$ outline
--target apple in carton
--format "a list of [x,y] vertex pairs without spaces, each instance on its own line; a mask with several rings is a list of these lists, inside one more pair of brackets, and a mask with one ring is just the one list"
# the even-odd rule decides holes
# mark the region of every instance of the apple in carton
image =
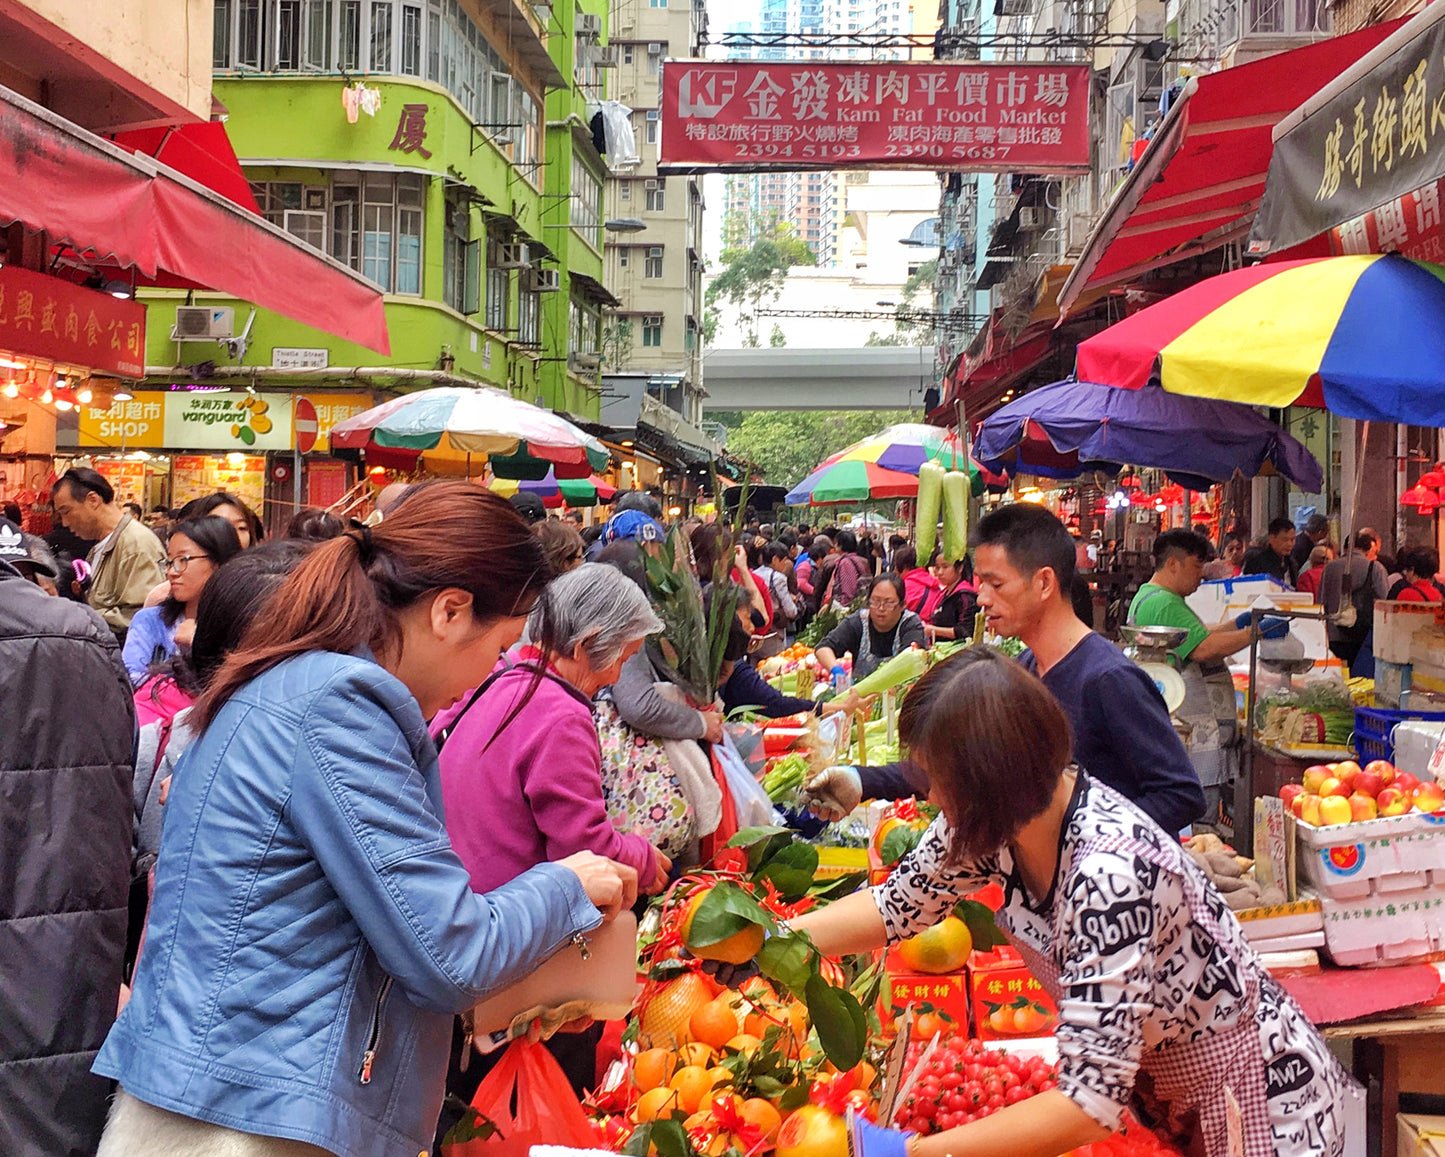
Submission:
[[1375,819],[1378,813],[1376,800],[1370,795],[1355,792],[1347,799],[1351,809],[1351,820],[1360,821]]
[[1380,759],[1372,761],[1365,766],[1364,770],[1379,776],[1384,786],[1390,786],[1397,773],[1396,769],[1393,764],[1386,760]]
[[1350,822],[1354,818],[1351,805],[1346,797],[1338,795],[1322,796],[1319,806],[1321,823],[1326,826],[1337,825]]
[[1321,784],[1333,776],[1332,768],[1321,765],[1313,765],[1305,770],[1302,777],[1302,785],[1305,793],[1318,795]]
[[1318,793],[1322,799],[1334,797],[1345,798],[1350,794],[1350,788],[1336,777],[1329,777],[1319,786]]
[[1411,773],[1398,773],[1390,785],[1397,788],[1408,795],[1412,795],[1421,784],[1420,780]]
[[1445,790],[1438,784],[1432,781],[1421,784],[1414,789],[1412,800],[1415,808],[1422,812],[1433,813],[1438,811],[1445,806]]
[[1385,785],[1379,774],[1372,772],[1368,767],[1359,774],[1355,781],[1353,794],[1359,794],[1366,795],[1372,798],[1377,797]]
[[1279,796],[1287,808],[1293,809],[1294,800],[1305,793],[1304,788],[1298,784],[1286,784],[1280,789]]
[[[1321,812],[1321,797],[1314,794],[1306,794],[1300,797],[1301,803],[1301,809],[1299,817],[1305,822],[1317,827],[1322,825]],[[1405,805],[1408,807],[1408,800]]]
[[1298,819],[1303,818],[1303,811],[1306,801],[1313,800],[1317,803],[1319,796],[1302,791],[1291,799],[1289,806],[1292,813]]
[[1379,816],[1396,816],[1404,814],[1409,811],[1411,806],[1411,798],[1394,786],[1384,787],[1378,794],[1376,800]]
[[1362,770],[1355,761],[1347,761],[1339,764],[1335,770],[1335,777],[1348,788],[1347,794],[1353,791],[1354,785]]

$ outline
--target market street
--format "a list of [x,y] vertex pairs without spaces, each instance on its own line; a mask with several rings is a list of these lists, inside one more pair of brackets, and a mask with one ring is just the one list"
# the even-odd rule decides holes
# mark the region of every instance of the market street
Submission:
[[0,1156],[35,1157],[1368,1157],[1437,1152],[1445,1126],[1445,238],[1445,4],[1257,0],[942,0],[0,0],[0,960]]

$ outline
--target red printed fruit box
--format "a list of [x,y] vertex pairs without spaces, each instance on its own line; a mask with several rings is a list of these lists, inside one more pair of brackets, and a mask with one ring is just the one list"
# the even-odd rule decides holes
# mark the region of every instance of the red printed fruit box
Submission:
[[891,958],[888,963],[888,977],[891,989],[889,1007],[880,1009],[884,1021],[890,1026],[910,1005],[914,1010],[913,1039],[930,1040],[939,1032],[945,1042],[955,1034],[967,1036],[969,1023],[969,999],[967,974],[963,972],[935,975],[894,971]]
[[1056,1007],[1041,984],[1030,972],[1015,949],[1002,947],[988,952],[976,951],[971,954],[968,964],[969,989],[976,1037],[983,1040],[1021,1039],[1052,1035],[1057,1014]]

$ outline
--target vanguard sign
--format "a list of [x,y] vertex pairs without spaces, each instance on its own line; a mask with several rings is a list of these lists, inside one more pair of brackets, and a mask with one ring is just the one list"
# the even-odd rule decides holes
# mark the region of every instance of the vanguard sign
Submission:
[[732,62],[668,61],[663,64],[661,164],[664,168],[733,170],[835,168],[907,168],[973,171],[1062,173],[1087,169],[1090,159],[1088,123],[1090,68],[1085,65],[999,63],[799,62]]

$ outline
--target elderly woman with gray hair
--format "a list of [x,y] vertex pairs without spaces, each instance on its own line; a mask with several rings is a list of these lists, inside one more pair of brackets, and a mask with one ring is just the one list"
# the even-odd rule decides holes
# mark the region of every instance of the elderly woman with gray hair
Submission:
[[505,656],[485,684],[437,716],[431,727],[441,746],[440,765],[448,834],[478,893],[493,890],[539,863],[556,860],[587,850],[637,869],[641,890],[658,893],[665,885],[671,862],[642,835],[616,830],[608,819],[601,779],[601,755],[590,702],[598,691],[615,682],[624,663],[640,649],[647,635],[663,628],[642,591],[615,567],[586,563],[552,581],[532,611],[522,644]]

